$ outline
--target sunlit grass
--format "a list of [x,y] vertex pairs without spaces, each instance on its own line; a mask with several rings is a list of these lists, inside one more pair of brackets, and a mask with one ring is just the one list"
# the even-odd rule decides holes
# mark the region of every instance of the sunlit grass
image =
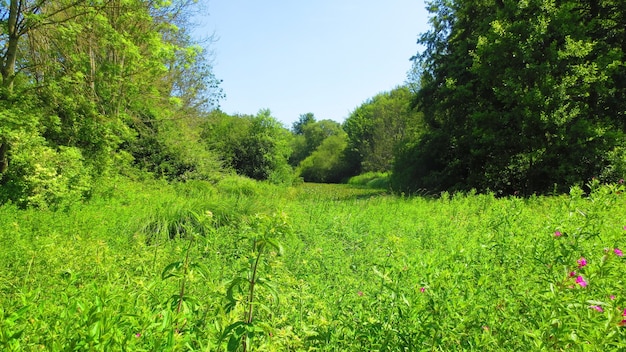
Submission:
[[[429,350],[618,350],[626,348],[625,294],[626,204],[623,185],[591,185],[591,195],[575,187],[570,195],[529,198],[497,198],[491,195],[444,194],[436,198],[394,196],[384,191],[343,185],[304,184],[292,189],[235,179],[213,185],[201,182],[184,184],[113,182],[86,204],[76,204],[66,211],[20,210],[10,205],[0,207],[0,349],[11,351],[50,350],[230,350],[243,349],[268,351],[289,350]],[[251,299],[250,286],[237,278],[263,278]],[[261,253],[258,240],[273,244]]]

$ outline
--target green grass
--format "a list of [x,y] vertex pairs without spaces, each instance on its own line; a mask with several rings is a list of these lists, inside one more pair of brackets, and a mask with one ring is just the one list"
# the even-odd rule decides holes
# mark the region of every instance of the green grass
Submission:
[[[625,261],[613,249],[626,249],[626,199],[623,185],[589,185],[594,190],[588,195],[575,187],[570,195],[529,198],[496,198],[491,195],[459,194],[431,198],[394,196],[379,190],[343,185],[304,184],[292,189],[231,177],[215,185],[199,182],[173,185],[157,182],[136,183],[117,179],[98,191],[92,200],[63,211],[21,210],[11,205],[0,206],[0,349],[10,351],[106,351],[117,350],[140,351],[187,350],[210,351],[242,350],[259,351],[398,351],[623,350],[626,346],[626,327],[620,326],[626,306]],[[578,275],[588,284],[585,288],[575,282]],[[588,264],[578,268],[582,256]]]
[[348,180],[348,184],[356,186],[361,186],[376,189],[390,189],[390,173],[386,172],[367,172],[367,173],[352,177]]

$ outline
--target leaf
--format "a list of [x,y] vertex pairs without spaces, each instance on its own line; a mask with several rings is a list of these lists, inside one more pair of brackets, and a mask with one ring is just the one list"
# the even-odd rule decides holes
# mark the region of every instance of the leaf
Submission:
[[175,262],[171,263],[165,267],[163,271],[161,276],[163,280],[168,279],[168,278],[178,276],[178,273],[175,273],[183,266],[183,262],[179,261],[180,262]]
[[284,252],[284,250],[282,244],[275,239],[273,238],[266,238],[265,240],[267,244],[274,248],[278,253],[278,255],[282,256]]
[[208,269],[203,263],[199,263],[195,262],[189,266],[197,272],[203,277],[201,278],[207,279],[208,277]]
[[242,277],[236,277],[230,282],[226,295],[229,300],[235,300],[234,297],[234,289],[239,287],[240,282],[247,282],[247,280]]
[[225,328],[220,337],[219,342],[221,343],[226,337],[231,336],[237,339],[241,337],[245,331],[245,327],[246,323],[242,321],[238,321],[236,322],[231,324]]

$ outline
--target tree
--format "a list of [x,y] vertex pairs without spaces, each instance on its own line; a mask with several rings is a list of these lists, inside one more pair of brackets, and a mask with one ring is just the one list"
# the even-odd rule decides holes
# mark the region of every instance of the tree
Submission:
[[[193,119],[208,110],[221,95],[217,80],[212,76],[205,52],[190,38],[188,17],[195,2],[186,0],[165,1],[119,0],[90,1],[86,0],[9,0],[0,3],[1,82],[0,87],[0,105],[7,108],[0,111],[0,182],[4,189],[14,189],[12,196],[5,192],[3,198],[26,199],[35,195],[17,194],[21,192],[56,192],[66,186],[42,188],[33,185],[64,179],[71,183],[71,177],[64,178],[61,172],[74,173],[81,164],[83,176],[96,177],[105,174],[121,160],[129,160],[131,156],[141,157],[142,162],[153,161],[165,165],[159,157],[164,154],[178,158],[169,169],[175,179],[185,169],[184,174],[211,167],[181,151],[172,135],[174,129],[187,136],[198,134],[192,131],[199,124]],[[55,167],[55,161],[71,159],[75,168]],[[199,144],[192,137],[190,143],[197,144],[187,149],[200,151]],[[31,175],[38,165],[44,168],[35,175]],[[159,165],[151,165],[148,169],[159,169]],[[144,152],[154,153],[147,157]]]
[[302,135],[304,132],[304,128],[309,124],[317,122],[313,113],[309,112],[310,113],[302,114],[300,115],[299,120],[293,123],[292,128],[293,133],[297,135]]
[[226,166],[232,168],[239,174],[258,180],[270,180],[278,183],[291,181],[291,169],[286,161],[291,153],[290,142],[290,134],[271,114],[270,110],[263,109],[255,116],[230,116],[221,112],[215,112],[211,114],[205,126],[202,136],[208,148],[217,152],[222,158]]
[[336,183],[340,182],[349,176],[349,166],[345,161],[345,156],[344,152],[347,146],[347,136],[345,132],[341,131],[340,132],[329,136],[317,147],[315,151],[302,161],[299,165],[296,171],[305,181],[309,182]]
[[[342,132],[341,124],[335,121],[326,119],[324,120],[316,121],[313,119],[309,119],[300,129],[300,133],[294,135],[294,139],[292,141],[292,149],[293,151],[289,159],[289,163],[293,166],[297,166],[300,162],[310,155],[323,143],[325,139],[331,136],[336,135]],[[308,114],[303,116],[313,116]]]
[[[554,2],[549,0],[518,1],[440,1],[430,3],[432,29],[419,38],[426,50],[414,58],[415,71],[422,72],[414,86],[419,87],[416,103],[423,112],[429,131],[420,141],[414,141],[402,147],[395,173],[405,179],[401,183],[433,190],[476,189],[480,191],[492,190],[503,194],[545,192],[553,191],[555,184],[561,190],[602,173],[609,165],[608,152],[623,145],[623,127],[618,127],[624,105],[615,99],[625,92],[619,81],[624,73],[624,51],[612,37],[624,30],[613,25],[624,12],[611,1],[580,4],[575,1]],[[621,14],[608,13],[609,8]],[[604,109],[611,105],[615,110]]]
[[400,86],[389,92],[381,93],[368,100],[352,112],[343,124],[343,128],[347,132],[349,140],[349,150],[358,165],[359,172],[378,171],[390,171],[392,167],[394,158],[394,151],[401,142],[408,138],[418,138],[423,129],[422,115],[411,107],[412,95],[407,86]]

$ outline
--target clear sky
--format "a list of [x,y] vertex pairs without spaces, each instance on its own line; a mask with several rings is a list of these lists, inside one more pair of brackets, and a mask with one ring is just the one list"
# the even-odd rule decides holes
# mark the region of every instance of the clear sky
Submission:
[[422,0],[208,0],[208,16],[200,17],[198,33],[206,35],[214,32],[218,40],[210,46],[214,54],[214,72],[217,78],[223,80],[222,87],[227,97],[220,102],[222,110],[227,113],[256,114],[260,108],[269,108],[273,115],[288,128],[304,113],[313,112],[317,120],[332,119],[341,122],[357,107],[370,97],[404,83],[411,65],[410,58],[420,49],[416,43],[419,34],[428,30],[428,15]]

